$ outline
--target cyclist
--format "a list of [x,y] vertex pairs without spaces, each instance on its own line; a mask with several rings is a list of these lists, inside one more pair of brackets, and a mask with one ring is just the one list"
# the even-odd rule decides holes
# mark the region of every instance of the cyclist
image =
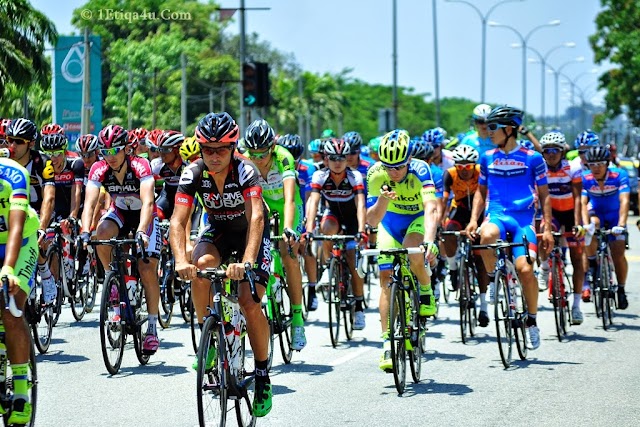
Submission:
[[[361,157],[361,150],[363,142],[362,138],[358,132],[352,131],[344,134],[342,138],[350,147],[350,151],[347,155],[347,166],[352,169],[360,172],[363,177],[366,177],[366,175],[371,163]],[[365,194],[366,192],[366,184],[365,186]]]
[[[38,242],[42,251],[46,248],[47,243],[44,238],[45,232],[52,218],[55,194],[54,170],[50,159],[45,155],[33,149],[37,138],[37,129],[34,123],[27,119],[19,118],[12,121],[7,129],[7,138],[12,159],[16,161],[30,173],[30,189],[29,200],[30,204],[39,215],[40,223],[39,232],[40,236]],[[48,265],[42,252],[38,255],[38,269],[43,285],[45,303],[52,303],[57,293],[56,286]]]
[[[33,277],[38,255],[38,243],[37,232],[39,225],[37,214],[29,202],[30,188],[28,171],[13,160],[0,157],[0,231],[0,259],[2,263],[0,278],[8,280],[9,294],[4,296],[5,300],[13,295],[18,309],[23,310],[33,283]],[[29,372],[29,352],[32,344],[24,317],[14,317],[3,303],[0,307],[2,313],[3,333],[5,337],[7,350],[10,360],[13,377],[13,399],[11,413],[4,421],[9,425],[26,425],[31,421],[32,409],[29,394],[28,376]],[[5,410],[0,404],[0,414],[5,415]],[[18,135],[15,128],[9,135]]]
[[[315,220],[321,198],[325,199],[327,206],[322,215],[320,226],[320,232],[325,235],[332,235],[341,234],[342,229],[346,235],[356,235],[358,239],[366,242],[367,236],[365,232],[366,211],[363,178],[359,171],[347,167],[350,148],[349,143],[341,139],[331,138],[324,142],[324,152],[329,164],[328,168],[314,173],[312,179],[306,226],[307,234],[313,234],[315,227]],[[353,328],[358,331],[365,328],[363,280],[355,271],[355,241],[346,243],[347,261],[351,270],[353,285],[353,291],[356,302]],[[331,241],[323,241],[325,262],[331,252]]]
[[183,160],[189,164],[195,161],[200,158],[200,146],[194,137],[186,137],[180,147],[180,154]]
[[[176,205],[171,219],[170,234],[171,247],[175,257],[177,271],[182,280],[192,280],[192,295],[197,317],[201,329],[207,305],[211,305],[210,285],[207,281],[196,277],[196,270],[219,266],[228,261],[232,251],[237,250],[242,262],[229,264],[227,268],[228,277],[237,280],[244,279],[244,262],[253,264],[260,285],[257,289],[260,299],[263,296],[269,279],[271,258],[267,210],[262,198],[262,189],[259,182],[259,173],[252,163],[233,154],[239,135],[238,126],[228,113],[209,113],[199,121],[195,133],[203,157],[187,166],[182,174],[176,197]],[[259,418],[268,414],[272,406],[272,391],[267,369],[267,357],[269,326],[259,303],[253,301],[247,282],[243,281],[239,289],[239,299],[247,324],[247,329],[255,361],[256,384],[253,412]],[[193,252],[194,266],[186,258],[187,225],[195,195],[199,194],[209,215],[209,223],[200,235]],[[213,364],[217,355],[213,352],[207,356],[207,364]]]
[[613,235],[608,238],[618,283],[617,287],[618,307],[623,310],[629,307],[625,291],[625,285],[628,269],[628,264],[624,253],[625,247],[626,222],[628,217],[630,192],[628,175],[625,169],[614,167],[609,167],[610,159],[610,152],[608,148],[601,146],[590,147],[586,154],[587,164],[590,170],[582,173],[582,220],[586,230],[585,242],[589,268],[587,281],[591,283],[595,275],[597,264],[596,256],[597,242],[592,237],[596,228],[611,228]]
[[323,156],[321,150],[322,141],[319,139],[313,139],[308,145],[308,151],[311,156],[311,160],[316,164],[318,163],[322,163],[323,159]]
[[[378,227],[378,248],[383,249],[418,246],[425,244],[428,262],[434,262],[439,253],[438,246],[435,242],[437,225],[437,207],[434,186],[429,165],[422,161],[410,158],[409,135],[405,130],[394,130],[383,136],[379,148],[380,161],[370,168],[368,174],[367,223]],[[379,304],[383,343],[383,352],[379,364],[380,369],[388,371],[392,368],[388,335],[388,324],[390,295],[388,285],[390,281],[392,259],[387,256],[379,256],[378,261],[380,273],[381,294]],[[410,266],[418,280],[420,291],[420,316],[433,316],[437,310],[428,272],[425,266],[425,257],[420,254],[409,256]]]
[[148,132],[145,128],[137,128],[128,131],[128,142],[129,146],[127,150],[130,151],[126,154],[134,154],[144,158],[148,158],[148,148],[147,144],[146,139]]
[[[158,230],[158,220],[156,216],[153,190],[154,181],[149,162],[141,157],[126,154],[129,133],[119,125],[107,125],[98,135],[99,148],[104,159],[95,163],[90,170],[85,199],[85,206],[95,206],[99,199],[102,186],[112,198],[111,209],[100,219],[96,232],[96,239],[107,240],[116,236],[125,237],[130,232],[135,232],[136,239],[141,238],[144,242],[148,256],[148,262],[138,262],[138,269],[148,305],[148,325],[143,344],[143,354],[153,355],[158,349],[157,325],[159,300],[158,261],[161,249],[161,237]],[[86,244],[90,238],[90,226],[93,213],[89,208],[82,213],[82,239]],[[96,249],[103,268],[108,269],[111,261],[111,247],[102,244]],[[137,253],[140,257],[140,247]]]
[[[84,189],[87,187],[89,172],[94,163],[95,163],[100,159],[98,154],[99,148],[98,139],[96,135],[90,134],[86,134],[79,137],[76,144],[78,149],[80,152],[84,165],[84,180],[82,190],[82,200],[84,200]],[[101,190],[98,202],[93,209],[92,223],[90,225],[90,231],[93,232],[97,227],[98,222],[102,214],[107,210],[110,205],[110,199],[103,187]]]
[[[536,319],[538,290],[532,266],[528,264],[525,255],[525,249],[535,260],[537,248],[535,231],[533,227],[536,203],[539,197],[543,210],[545,223],[543,236],[541,242],[547,253],[553,248],[554,240],[551,234],[551,207],[546,174],[548,170],[540,153],[520,147],[517,142],[518,129],[522,124],[523,114],[521,110],[506,105],[495,107],[487,117],[487,124],[491,138],[497,148],[487,151],[480,159],[480,171],[479,184],[474,197],[471,217],[466,229],[468,234],[472,235],[476,232],[483,207],[488,200],[485,214],[486,218],[481,228],[480,235],[482,244],[494,243],[498,239],[507,240],[507,233],[511,234],[514,242],[522,242],[525,234],[529,244],[528,248],[516,247],[512,250],[515,266],[524,289],[524,296],[527,303],[529,314],[526,322],[528,345],[531,349],[537,349],[540,344],[540,334]],[[482,257],[491,282],[496,258],[493,251],[482,251]]]
[[160,220],[171,217],[174,209],[175,196],[182,171],[187,164],[182,159],[179,152],[180,147],[184,140],[184,135],[179,132],[170,130],[164,132],[158,136],[157,140],[158,151],[160,155],[159,161],[152,162],[152,170],[157,186],[159,181],[163,184],[159,195],[156,200],[158,216]]
[[9,125],[11,121],[10,119],[0,119],[0,147],[4,147],[4,146],[8,145],[8,143],[6,137],[6,132]]
[[[448,204],[445,215],[448,219],[445,227],[447,231],[457,231],[464,230],[467,226],[471,217],[472,202],[477,189],[480,172],[480,167],[477,163],[479,156],[478,150],[469,145],[463,144],[456,147],[452,153],[455,166],[445,171],[444,176],[444,201]],[[485,269],[480,257],[475,257],[475,264],[480,292],[480,312],[478,316],[478,322],[481,327],[485,327],[489,324],[488,307],[486,295],[488,282]],[[458,265],[456,261],[457,242],[455,236],[446,236],[444,240],[444,246],[450,273],[450,280],[454,290],[458,290]],[[483,222],[481,217],[478,222]]]
[[[572,167],[569,161],[563,158],[566,145],[565,136],[560,132],[554,131],[543,135],[540,141],[543,156],[548,168],[547,176],[549,192],[551,203],[554,230],[572,231],[574,227],[582,224],[581,206],[580,197],[582,187],[581,168]],[[578,325],[583,322],[583,315],[580,309],[580,303],[585,271],[585,262],[581,241],[574,237],[568,237],[567,242],[573,267],[573,284],[574,300],[572,308],[572,324]],[[538,277],[538,286],[541,290],[546,288],[549,276],[549,264],[545,255],[540,253],[540,271]]]
[[600,145],[600,140],[597,134],[590,130],[586,130],[578,134],[574,142],[574,147],[578,152],[579,156],[569,162],[573,169],[579,169],[583,172],[588,170],[586,159],[586,154],[590,147],[592,147]]
[[259,172],[259,181],[262,188],[262,195],[271,212],[278,212],[281,221],[284,241],[280,242],[279,247],[287,277],[288,292],[291,299],[292,312],[291,329],[292,349],[300,351],[305,347],[306,341],[302,311],[302,276],[297,256],[290,256],[287,249],[287,244],[291,247],[292,253],[296,254],[299,249],[298,237],[303,230],[302,221],[304,216],[303,205],[297,185],[295,166],[295,161],[286,148],[275,144],[275,132],[265,120],[259,119],[251,123],[247,128],[245,133],[246,155],[253,161]]
[[473,109],[472,118],[476,131],[475,133],[468,134],[461,140],[461,144],[469,145],[476,149],[480,155],[484,154],[487,150],[493,149],[495,147],[489,135],[486,122],[487,117],[491,111],[491,107],[487,104],[479,104]]
[[425,131],[422,137],[425,142],[434,147],[434,152],[431,159],[431,164],[434,164],[442,170],[446,170],[455,165],[454,164],[451,152],[442,148],[445,143],[446,133],[442,128],[435,128]]
[[153,129],[155,130],[148,131],[145,138],[145,144],[140,143],[137,150],[136,154],[145,158],[148,158],[149,162],[153,161],[155,159],[159,158],[158,147],[157,140],[164,130],[158,129]]
[[381,139],[381,137],[375,137],[371,139],[370,138],[369,144],[370,152],[369,154],[371,158],[375,161],[379,161],[379,157],[378,152]]

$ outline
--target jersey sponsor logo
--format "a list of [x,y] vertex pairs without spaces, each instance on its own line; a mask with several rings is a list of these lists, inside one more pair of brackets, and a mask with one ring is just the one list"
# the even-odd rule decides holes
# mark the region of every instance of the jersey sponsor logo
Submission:
[[201,186],[204,188],[211,188],[211,181],[207,180],[205,180],[201,182]]
[[209,193],[205,193],[203,199],[206,206],[213,209],[219,209],[223,207],[230,208],[234,208],[240,205],[244,204],[244,199],[241,193],[237,192],[233,192],[229,193],[225,193],[221,196],[220,194]]
[[6,178],[14,184],[15,184],[19,183],[22,179],[23,182],[25,180],[25,176],[21,173],[19,169],[9,168],[11,167],[0,166],[0,175],[1,175]]
[[110,185],[106,186],[106,191],[111,194],[126,193],[139,193],[140,189],[140,188],[132,184],[118,185],[120,184],[113,184],[115,185]]
[[189,199],[187,197],[179,196],[175,198],[175,200],[177,204],[189,205],[190,203]]
[[250,179],[254,176],[255,172],[254,168],[247,164],[243,161],[244,162],[239,163],[238,167],[239,177],[239,182],[241,186],[243,185]]
[[[182,173],[180,177],[179,185],[190,185],[193,181],[194,177],[193,172],[191,169],[185,169]],[[210,181],[203,181],[202,183],[203,187],[205,187],[205,183],[207,183]]]
[[398,200],[405,202],[415,202],[420,200],[420,196],[418,195],[408,195],[400,194],[398,195],[397,196]]
[[492,162],[491,166],[498,167],[502,170],[512,170],[524,168],[526,166],[524,162],[514,159],[496,159]]
[[134,157],[130,163],[131,167],[139,178],[146,176],[151,174],[150,168],[148,163],[145,159]]
[[73,172],[68,171],[70,172],[63,172],[55,176],[55,180],[56,182],[60,182],[67,183],[73,181],[74,177],[74,176]]
[[54,176],[54,169],[51,160],[47,160],[43,169],[42,176],[45,179],[52,179]]
[[421,162],[420,163],[416,162],[412,162],[412,167],[413,165],[415,169],[414,169],[417,173],[418,175],[422,176],[428,173],[429,171],[428,166],[427,166]]

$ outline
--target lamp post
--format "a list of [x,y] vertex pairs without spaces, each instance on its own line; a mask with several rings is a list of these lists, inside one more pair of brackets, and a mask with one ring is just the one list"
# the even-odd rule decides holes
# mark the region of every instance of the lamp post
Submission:
[[544,24],[538,25],[532,29],[524,36],[516,29],[511,26],[491,21],[487,24],[494,27],[499,27],[509,29],[515,33],[520,39],[523,48],[522,59],[522,75],[523,97],[523,110],[526,115],[527,105],[527,91],[526,72],[527,54],[528,42],[531,36],[537,31],[543,28],[548,27],[556,26],[560,24],[561,20],[554,20]]
[[398,127],[398,104],[397,81],[397,0],[392,0],[392,27],[393,31],[392,50],[392,56],[393,77],[392,92],[393,127]]
[[453,3],[460,3],[465,4],[473,8],[478,14],[481,20],[482,27],[481,60],[481,102],[484,103],[486,99],[485,97],[486,69],[486,27],[491,13],[500,5],[511,2],[521,2],[525,0],[504,0],[497,3],[490,8],[489,8],[487,12],[483,14],[481,10],[475,5],[469,1],[463,0],[445,0],[446,2]]
[[[528,45],[528,49],[537,55],[540,63],[541,63],[541,124],[543,129],[545,129],[545,125],[546,119],[545,120],[546,96],[546,66],[549,56],[554,52],[562,48],[574,48],[577,44],[574,42],[565,42],[550,49],[544,54],[541,53],[536,49]],[[515,48],[522,47],[520,44],[515,43],[515,44],[510,45]]]
[[562,70],[567,66],[571,64],[582,62],[585,60],[584,56],[580,56],[564,63],[560,66],[556,68],[551,67],[547,63],[547,65],[551,70],[554,74],[555,88],[555,117],[556,125],[560,126],[559,125],[559,76]]

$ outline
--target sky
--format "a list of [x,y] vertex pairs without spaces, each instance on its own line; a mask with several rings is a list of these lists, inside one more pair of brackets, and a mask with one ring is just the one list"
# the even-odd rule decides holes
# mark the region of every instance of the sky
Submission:
[[[292,53],[302,69],[320,73],[341,71],[345,68],[353,68],[351,76],[370,83],[393,84],[392,49],[392,0],[246,0],[246,7],[270,7],[269,11],[246,11],[246,32],[256,32],[262,40],[269,41],[273,47],[283,52]],[[495,7],[488,20],[512,26],[523,35],[540,25],[559,19],[560,25],[535,30],[527,44],[544,55],[550,50],[567,42],[574,42],[576,47],[555,49],[548,57],[548,64],[555,68],[568,64],[561,69],[584,91],[587,101],[602,105],[603,93],[597,91],[597,77],[607,66],[597,66],[587,38],[595,32],[595,18],[600,9],[600,0],[515,0]],[[481,19],[469,5],[441,0],[435,0],[437,11],[437,26],[440,97],[464,97],[481,101]],[[432,0],[397,0],[397,78],[399,86],[414,88],[415,92],[432,94],[426,98],[432,100],[435,94],[434,42]],[[508,104],[523,107],[522,50],[511,45],[521,42],[519,37],[509,29],[487,26],[486,53],[486,101],[492,104]],[[86,3],[80,0],[53,1],[45,0],[31,0],[34,7],[45,13],[56,25],[60,35],[78,31],[70,24],[72,11]],[[541,63],[527,63],[527,110],[536,115],[541,114]],[[547,116],[554,114],[555,93],[553,74],[546,74],[545,108]],[[561,83],[559,89],[559,109],[561,114],[570,104],[569,85]],[[484,14],[499,0],[469,0]],[[223,8],[239,7],[239,0],[218,0]],[[229,31],[238,32],[238,22],[230,24]],[[584,62],[570,62],[579,57],[584,57]],[[528,57],[533,60],[537,56],[531,52]]]

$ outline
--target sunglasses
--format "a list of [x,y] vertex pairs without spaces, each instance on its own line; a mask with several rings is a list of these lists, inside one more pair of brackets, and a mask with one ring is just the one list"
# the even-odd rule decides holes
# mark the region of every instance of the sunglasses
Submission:
[[455,165],[456,169],[461,170],[465,170],[470,171],[474,169],[475,167],[475,163],[471,163],[467,164],[457,164]]
[[159,147],[158,146],[157,151],[162,154],[167,154],[172,152],[174,147]]
[[94,151],[86,153],[81,153],[81,157],[84,158],[90,158],[96,155],[96,152]]
[[43,150],[43,151],[47,156],[52,157],[56,157],[61,156],[65,154],[65,150],[61,150],[49,151]]
[[584,155],[586,154],[588,150],[580,150],[578,151],[579,155]]
[[115,147],[113,148],[101,149],[99,150],[102,156],[114,156],[121,152],[126,147]]
[[248,153],[251,158],[259,160],[268,157],[271,151],[272,150],[268,149],[265,151],[260,151],[248,150]]
[[345,155],[328,155],[328,159],[331,161],[338,162],[347,160]]
[[601,161],[599,162],[592,162],[588,163],[589,168],[590,167],[594,167],[605,166],[607,165],[607,161]]
[[208,155],[223,155],[230,151],[234,150],[234,146],[232,143],[231,145],[218,147],[215,148],[202,145],[200,145],[201,151],[203,154]]
[[543,154],[556,154],[561,153],[562,150],[561,150],[557,148],[550,148],[552,149],[547,149],[543,150]]
[[474,120],[474,123],[479,125],[480,124],[486,124],[486,121],[484,120]]
[[502,128],[506,128],[508,126],[506,125],[505,125],[497,123],[491,123],[487,125],[487,126],[490,131],[495,131]]
[[7,140],[3,138],[0,138],[0,146],[7,145],[9,144]]
[[22,145],[26,144],[32,142],[23,138],[11,137],[7,137],[7,140],[9,144]]
[[407,165],[406,162],[405,164],[398,166],[391,166],[383,165],[386,170],[399,171],[404,169]]

